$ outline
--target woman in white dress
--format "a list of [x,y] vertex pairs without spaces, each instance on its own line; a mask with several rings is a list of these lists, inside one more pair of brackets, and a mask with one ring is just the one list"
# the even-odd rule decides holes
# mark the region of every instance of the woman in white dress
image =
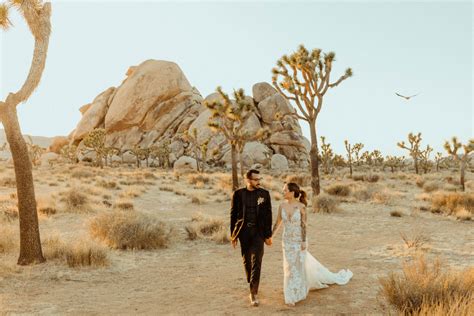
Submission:
[[282,223],[284,228],[282,239],[284,278],[284,293],[285,303],[290,306],[294,306],[296,302],[306,299],[309,290],[315,289],[326,288],[330,284],[336,283],[340,285],[348,283],[353,274],[350,270],[341,270],[337,273],[332,273],[315,259],[307,250],[306,227],[306,193],[295,183],[288,183],[284,185],[283,192],[285,201],[279,205],[277,220],[273,228],[273,235],[275,235]]

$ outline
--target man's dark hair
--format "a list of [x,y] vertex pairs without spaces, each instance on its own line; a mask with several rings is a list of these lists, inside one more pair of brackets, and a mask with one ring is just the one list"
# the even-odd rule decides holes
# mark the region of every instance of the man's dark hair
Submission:
[[246,174],[246,178],[248,179],[251,179],[253,173],[254,174],[259,174],[260,172],[258,170],[253,169],[249,170]]

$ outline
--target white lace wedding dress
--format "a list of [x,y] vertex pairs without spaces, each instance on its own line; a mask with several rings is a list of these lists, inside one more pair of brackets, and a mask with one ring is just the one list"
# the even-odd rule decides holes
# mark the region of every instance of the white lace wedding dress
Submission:
[[296,207],[290,217],[288,216],[286,210],[282,208],[283,235],[282,239],[283,255],[284,279],[284,296],[286,304],[293,304],[306,298],[309,290],[325,288],[330,284],[337,284],[342,285],[348,283],[353,274],[350,270],[342,269],[337,274],[330,271],[320,263],[306,250],[301,250],[302,237],[301,224],[301,211]]

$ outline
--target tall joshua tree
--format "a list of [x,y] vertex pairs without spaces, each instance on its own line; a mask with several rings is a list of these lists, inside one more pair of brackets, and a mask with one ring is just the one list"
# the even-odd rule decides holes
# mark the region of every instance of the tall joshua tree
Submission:
[[397,143],[397,146],[404,149],[408,150],[410,154],[414,161],[414,165],[416,174],[420,173],[419,172],[418,163],[421,153],[420,148],[420,143],[422,139],[421,136],[421,132],[416,135],[412,134],[414,133],[409,133],[408,138],[410,145],[411,146],[407,146],[404,141]]
[[316,122],[323,105],[323,99],[329,89],[336,87],[343,81],[352,76],[352,72],[351,68],[346,69],[345,74],[335,81],[330,83],[330,77],[333,63],[335,60],[335,53],[331,52],[323,54],[320,49],[314,49],[310,52],[301,44],[297,51],[289,55],[285,55],[276,62],[277,66],[272,69],[273,75],[272,82],[275,87],[286,99],[295,104],[300,113],[295,113],[296,117],[308,122],[310,128],[311,142],[310,156],[311,166],[311,185],[313,193],[313,198],[320,194],[320,184]]
[[[468,144],[463,145],[458,141],[456,137],[452,137],[452,145],[446,140],[444,147],[447,152],[452,155],[454,159],[460,162],[460,181],[463,191],[465,191],[465,169],[469,159],[469,153],[474,150],[474,139],[470,139]],[[460,156],[456,153],[462,146],[464,150],[464,154]]]
[[350,171],[350,176],[352,177],[353,172],[352,163],[352,156],[354,152],[354,149],[348,141],[349,140],[345,140],[344,142],[346,151],[347,151],[347,158]]
[[[221,87],[217,87],[217,91],[222,98],[222,101],[216,100],[204,103],[205,106],[211,110],[211,115],[209,118],[208,125],[214,132],[220,132],[224,135],[231,147],[232,181],[233,191],[238,188],[237,154],[241,153],[246,143],[264,138],[268,133],[267,129],[262,128],[256,133],[252,135],[244,130],[245,123],[253,112],[253,105],[245,99],[244,89],[234,90],[234,95],[235,101],[230,99],[228,95],[224,92]],[[243,170],[241,158],[241,171]]]
[[11,7],[17,8],[27,23],[35,41],[33,57],[28,76],[22,87],[16,93],[9,93],[5,101],[0,101],[0,120],[3,124],[12,155],[17,186],[20,233],[20,251],[18,265],[25,265],[44,262],[40,239],[39,229],[31,162],[29,158],[27,146],[21,132],[16,109],[19,104],[26,101],[31,95],[40,82],[45,66],[51,29],[50,19],[51,13],[51,6],[50,2],[44,3],[40,0],[11,0],[8,2],[0,5],[0,27],[7,30],[11,23],[8,16],[8,12]]

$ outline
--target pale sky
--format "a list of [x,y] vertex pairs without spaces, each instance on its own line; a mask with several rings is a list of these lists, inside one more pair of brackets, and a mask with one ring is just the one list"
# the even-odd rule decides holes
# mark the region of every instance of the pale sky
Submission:
[[[378,149],[384,154],[407,154],[395,145],[406,138],[409,132],[422,132],[423,148],[427,144],[444,153],[443,142],[455,135],[465,142],[474,135],[472,57],[473,2],[343,1],[339,2],[305,1],[220,1],[167,1],[52,1],[52,32],[46,67],[40,86],[26,103],[19,106],[19,116],[23,133],[41,136],[68,135],[82,117],[78,109],[110,86],[119,86],[128,67],[149,59],[176,61],[192,85],[196,86],[204,97],[213,92],[219,84],[229,93],[235,88],[242,88],[251,95],[252,84],[263,81],[271,82],[271,70],[278,58],[293,51],[302,43],[309,49],[316,48],[337,53],[332,73],[334,81],[350,66],[355,75],[327,93],[318,121],[318,134],[326,137],[337,153],[344,153],[344,140],[364,143],[369,150]],[[15,26],[5,32],[0,30],[1,59],[0,96],[3,101],[9,92],[18,90],[25,79],[30,65],[34,42],[24,22],[13,10],[10,18]],[[421,93],[408,102],[396,96],[395,92],[407,95]],[[309,128],[301,121],[304,135],[309,139]]]

